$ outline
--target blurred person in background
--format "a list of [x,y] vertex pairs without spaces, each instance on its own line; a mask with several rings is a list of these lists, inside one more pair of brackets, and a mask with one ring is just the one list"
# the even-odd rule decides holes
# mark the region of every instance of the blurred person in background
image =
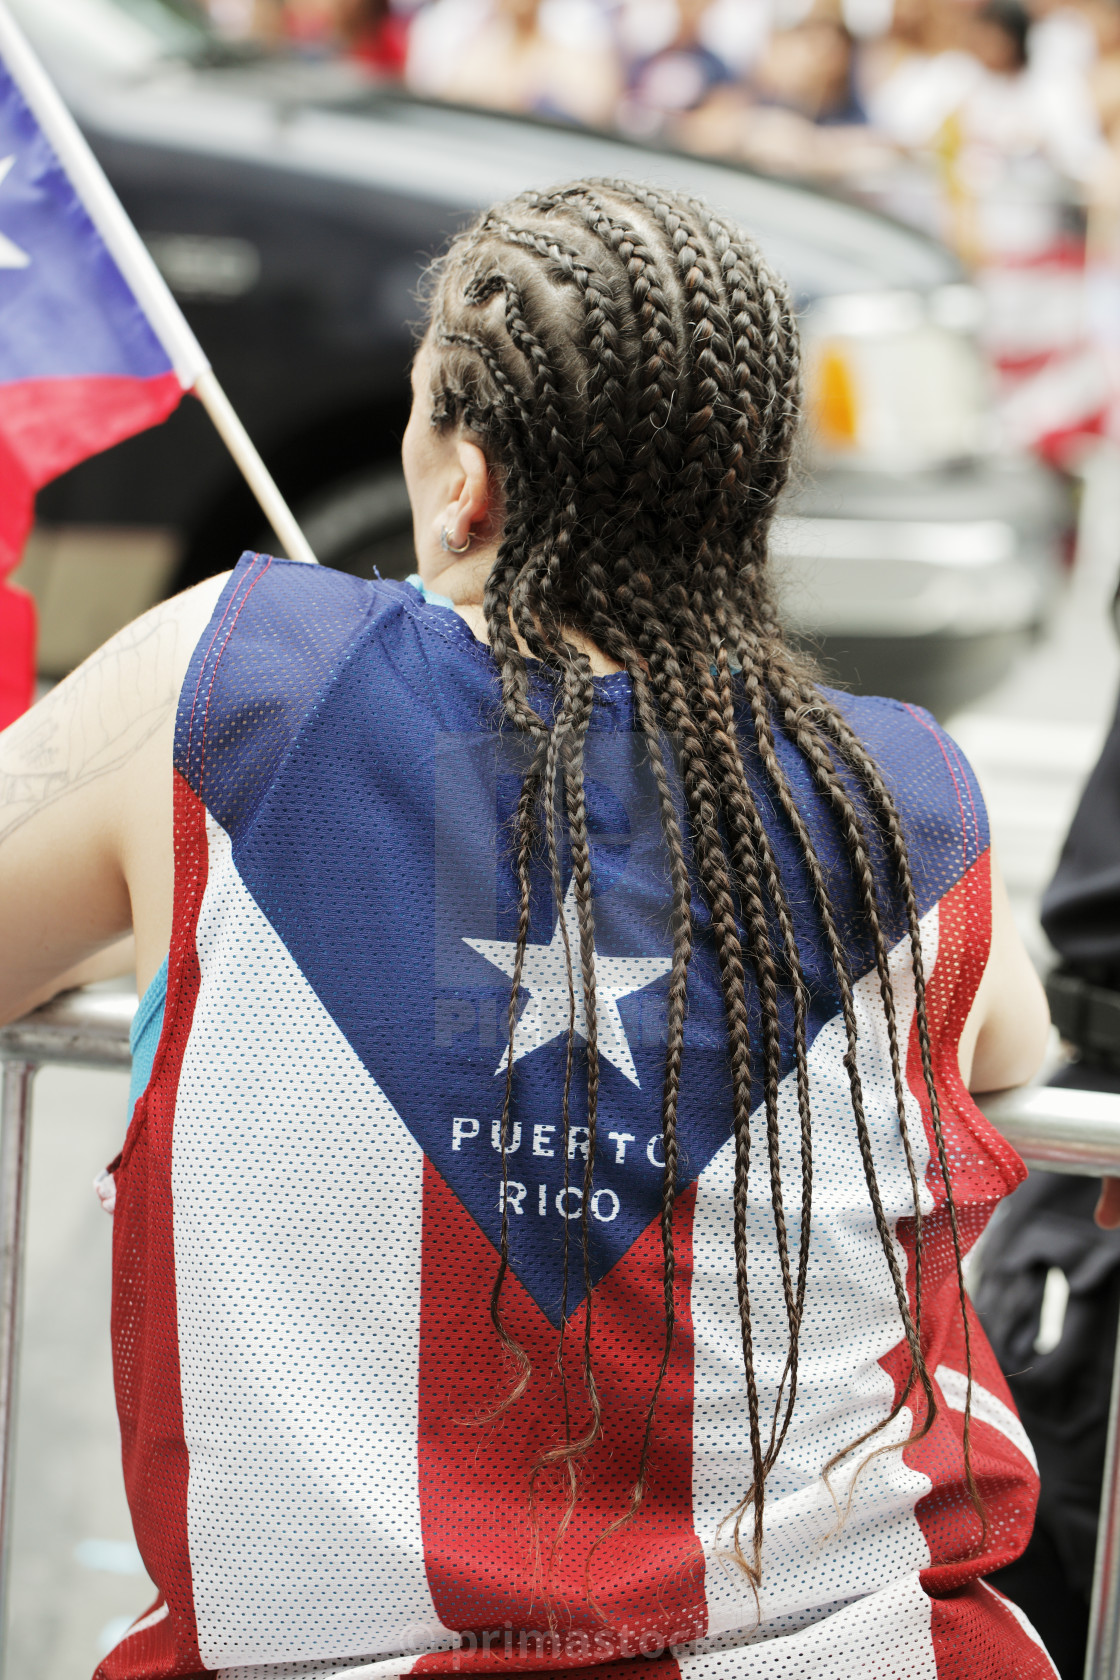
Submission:
[[[988,249],[1001,250],[1012,237],[1022,251],[1022,232],[978,225],[1004,201],[1025,198],[1062,197],[1062,183],[1088,180],[1101,163],[1101,137],[1082,69],[1066,64],[1060,68],[1036,54],[1033,62],[1028,50],[1032,18],[1018,0],[988,0],[973,11],[952,0],[904,23],[911,35],[911,51],[899,43],[894,67],[872,81],[865,93],[870,119],[877,129],[902,149],[924,152],[946,176],[947,197],[958,211],[945,231],[966,257],[979,261]],[[1035,190],[1016,194],[1014,176],[1028,178]]]
[[1030,0],[1031,27],[1028,42],[1028,54],[1032,68],[1042,70],[1071,69],[1086,75],[1097,58],[1098,44],[1090,13],[1097,0]]
[[876,90],[896,77],[910,76],[919,90],[933,62],[942,61],[941,74],[954,66],[953,53],[966,57],[962,42],[966,19],[963,7],[944,0],[893,0],[884,28],[862,44],[857,71],[860,94],[866,105]]
[[716,90],[727,90],[764,50],[771,28],[771,0],[624,0],[615,15],[619,52],[625,67],[626,89],[618,111],[619,127],[635,135],[650,136],[672,126],[680,117],[703,108]]
[[877,128],[903,148],[928,144],[975,86],[980,68],[968,40],[969,13],[959,0],[896,0],[889,27],[880,40],[865,47],[859,69],[860,88],[869,119]]
[[828,8],[815,8],[808,16],[791,27],[774,31],[754,71],[751,85],[755,104],[782,108],[796,112],[813,123],[834,126],[866,123],[866,115],[854,87],[855,42],[842,17]]
[[867,118],[856,88],[856,43],[838,7],[829,0],[818,0],[807,14],[772,31],[747,80],[715,92],[678,132],[683,143],[698,151],[740,157],[760,167],[784,173],[820,176],[854,173],[871,162],[882,162],[882,149],[867,131]]
[[[1120,1181],[1106,1179],[1100,1193],[1093,1179],[1032,1170],[1027,1181],[1001,1206],[983,1254],[975,1302],[1038,1458],[1041,1489],[1034,1530],[1024,1554],[992,1577],[992,1584],[1029,1612],[1064,1680],[1080,1680],[1084,1667],[1111,1396],[1120,1286]],[[1042,904],[1041,922],[1061,964],[1047,983],[1054,1021],[1074,1056],[1051,1080],[1053,1086],[1120,1093],[1120,707],[1098,761],[1090,775]]]
[[408,41],[411,16],[394,6],[391,0],[344,0],[339,17],[339,29],[344,49],[348,55],[379,75],[397,78],[403,76],[407,59]]
[[268,44],[291,47],[303,53],[349,55],[383,75],[402,75],[406,59],[409,13],[389,0],[209,0],[209,13],[220,32],[229,39],[255,39]]
[[416,17],[410,36],[405,75],[415,92],[459,102],[544,115],[594,126],[608,126],[614,119],[621,83],[606,16],[592,0],[436,0]]
[[[1082,67],[1092,98],[1093,106],[1103,135],[1114,153],[1120,154],[1120,3],[1116,0],[1082,0],[1073,16],[1088,34],[1078,42],[1083,52]],[[1069,8],[1064,8],[1052,22],[1068,17]],[[1076,39],[1069,29],[1068,36],[1071,51]],[[1067,44],[1059,39],[1059,46]]]
[[282,36],[287,43],[299,51],[307,53],[326,53],[340,49],[340,0],[281,0]]
[[285,41],[302,52],[316,54],[342,54],[352,57],[381,74],[398,76],[403,73],[407,52],[408,17],[394,7],[391,0],[283,0],[281,32]]
[[273,41],[280,38],[282,31],[282,13],[281,0],[208,0],[207,10],[216,29],[225,39]]

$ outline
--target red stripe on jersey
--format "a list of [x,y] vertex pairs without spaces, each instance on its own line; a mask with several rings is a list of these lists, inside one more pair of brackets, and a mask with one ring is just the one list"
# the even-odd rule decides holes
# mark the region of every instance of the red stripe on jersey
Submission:
[[[1025,1172],[1017,1154],[981,1115],[960,1077],[958,1043],[983,974],[990,943],[991,905],[990,853],[985,853],[940,902],[937,960],[927,983],[926,1000],[940,1118],[959,1217],[961,1243],[965,1252],[975,1242],[997,1202],[1021,1182]],[[955,1592],[1019,1554],[1029,1538],[1038,1491],[1037,1475],[1016,1446],[998,1428],[973,1420],[971,1465],[989,1519],[986,1535],[971,1500],[964,1474],[963,1413],[942,1403],[930,1433],[904,1450],[905,1463],[929,1477],[933,1487],[915,1509],[932,1557],[921,1583],[932,1596]],[[963,1374],[967,1368],[952,1235],[923,1070],[916,1020],[908,1044],[906,1072],[909,1089],[920,1106],[931,1156],[925,1180],[934,1206],[923,1222],[923,1351],[931,1377],[941,1364]],[[1013,1411],[1013,1403],[977,1319],[969,1314],[974,1379]],[[909,1296],[914,1307],[914,1221],[899,1221],[898,1238],[907,1254]],[[900,1385],[909,1364],[902,1344],[883,1362]],[[918,1388],[909,1403],[919,1417],[924,1415],[924,1401]],[[966,1671],[979,1677],[1006,1671],[982,1665]],[[987,1615],[986,1599],[977,1598],[974,1615]],[[941,1652],[934,1634],[940,1674]]]
[[[661,1237],[655,1221],[599,1284],[592,1295],[592,1359],[603,1413],[603,1437],[580,1462],[580,1498],[556,1556],[551,1549],[565,1502],[560,1470],[543,1472],[538,1491],[540,1558],[535,1562],[530,1488],[535,1456],[565,1439],[564,1399],[557,1364],[558,1335],[511,1272],[500,1300],[504,1324],[533,1362],[528,1391],[515,1403],[516,1427],[503,1418],[475,1427],[509,1389],[512,1369],[489,1322],[489,1301],[497,1263],[494,1249],[430,1162],[425,1161],[420,1346],[419,1485],[427,1573],[438,1616],[447,1627],[475,1631],[477,1649],[424,1658],[424,1671],[573,1667],[681,1643],[706,1630],[703,1556],[691,1524],[692,1410],[691,1239],[694,1189],[681,1195],[674,1214],[677,1325],[653,1433],[645,1498],[632,1522],[606,1540],[591,1558],[591,1584],[605,1622],[588,1605],[584,1569],[596,1538],[627,1509],[664,1337]],[[563,1348],[573,1436],[588,1427],[589,1413],[581,1372],[585,1310],[582,1305],[570,1318]],[[572,1268],[580,1266],[579,1229],[570,1227]],[[550,1606],[563,1644],[548,1638]],[[530,1192],[522,1218],[539,1217]]]
[[1027,1633],[1008,1601],[984,1583],[977,1581],[953,1596],[932,1599],[931,1626],[939,1680],[1024,1680],[1056,1680],[1057,1670],[1041,1645]]
[[198,1647],[187,1533],[188,1458],[181,1407],[171,1176],[172,1135],[181,1064],[191,1028],[200,980],[195,931],[206,883],[208,863],[205,808],[178,772],[174,777],[176,868],[174,918],[164,1025],[148,1088],[135,1109],[117,1170],[113,1242],[112,1341],[125,1482],[139,1550],[170,1614],[119,1643],[98,1668],[95,1680],[159,1680],[205,1673]]
[[[967,1555],[961,1558],[961,1510],[974,1547],[980,1548],[981,1526],[963,1488],[949,1501],[937,1486],[916,1508],[935,1564],[921,1576],[929,1592],[951,1592],[975,1576],[1002,1568],[1020,1555],[1032,1531],[1038,1495],[1038,1478],[1033,1466],[1005,1433],[977,1412],[975,1398],[970,1427],[970,1454],[974,1478],[988,1518],[988,1531],[983,1547],[983,1568]],[[970,1302],[969,1321],[974,1385],[979,1385],[1014,1413],[1014,1401]],[[942,1405],[936,1424],[928,1439],[907,1455],[907,1461],[932,1474],[920,1452],[952,1454],[963,1465],[963,1411]],[[948,1304],[938,1319],[943,1328],[927,1358],[931,1372],[943,1365],[962,1374],[968,1370],[960,1310],[950,1313]]]
[[[658,1655],[640,1656],[600,1664],[595,1667],[595,1680],[680,1680],[680,1667],[670,1652]],[[444,1674],[450,1662],[452,1672],[460,1672],[455,1657],[466,1667],[466,1652],[453,1654],[449,1659],[446,1653],[421,1656],[409,1671],[410,1675]],[[541,1670],[534,1667],[534,1672],[543,1680],[575,1680],[586,1676],[586,1668],[549,1669]],[[497,1643],[488,1667],[478,1666],[472,1669],[475,1674],[498,1673],[528,1666],[515,1660],[511,1665],[493,1660],[501,1648]],[[562,1634],[549,1635],[549,1650],[555,1650],[562,1641]]]

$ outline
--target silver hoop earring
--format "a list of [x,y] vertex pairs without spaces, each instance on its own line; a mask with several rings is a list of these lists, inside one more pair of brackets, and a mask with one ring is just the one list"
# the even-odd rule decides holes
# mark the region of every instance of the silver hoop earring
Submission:
[[448,529],[445,525],[441,529],[440,540],[443,551],[455,554],[461,554],[466,552],[470,545],[472,533],[468,532],[465,542],[459,547],[452,545],[449,539]]

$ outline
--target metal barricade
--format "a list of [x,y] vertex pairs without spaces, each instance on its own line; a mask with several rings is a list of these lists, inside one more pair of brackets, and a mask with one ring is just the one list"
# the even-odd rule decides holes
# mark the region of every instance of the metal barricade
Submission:
[[130,1065],[129,1030],[138,1004],[135,994],[89,991],[68,992],[22,1020],[0,1029],[0,1368],[0,1677],[5,1673],[11,1554],[12,1507],[15,1472],[15,1435],[21,1325],[25,1213],[33,1079],[38,1067],[48,1063],[126,1070]]
[[[2,1673],[7,1616],[24,1236],[24,1220],[33,1076],[39,1067],[47,1063],[122,1069],[129,1067],[129,1028],[138,1003],[133,995],[87,991],[66,994],[0,1032],[0,1417],[0,1669]],[[1120,1095],[1034,1086],[985,1099],[981,1105],[988,1117],[1033,1168],[1091,1176],[1120,1175]],[[1120,1680],[1120,1342],[1118,1338],[1095,1570],[1085,1680]]]

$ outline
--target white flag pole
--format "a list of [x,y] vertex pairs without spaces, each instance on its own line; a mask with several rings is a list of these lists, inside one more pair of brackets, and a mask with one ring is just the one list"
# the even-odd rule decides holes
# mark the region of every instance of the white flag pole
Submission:
[[184,391],[193,391],[203,404],[290,559],[315,563],[316,557],[263,460],[217,380],[204,353],[146,246],[131,222],[82,133],[5,4],[0,0],[0,58],[18,87],[167,354]]
[[317,559],[307,539],[212,370],[208,367],[195,378],[194,390],[244,476],[276,536],[290,559],[317,564]]

